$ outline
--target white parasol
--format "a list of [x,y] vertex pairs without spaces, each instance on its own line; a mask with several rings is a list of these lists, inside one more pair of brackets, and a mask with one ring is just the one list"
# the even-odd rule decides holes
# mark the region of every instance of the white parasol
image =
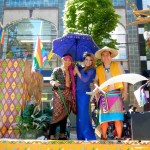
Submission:
[[[129,83],[134,85],[135,84],[141,81],[148,80],[147,78],[141,75],[132,73],[127,73],[129,74],[122,74],[111,78],[106,81],[98,87],[99,86],[95,85],[101,92],[105,93],[102,89],[108,86],[109,85],[119,82],[124,82]],[[93,91],[91,92],[86,92],[86,94],[91,95],[92,95],[91,98],[92,100],[93,98],[94,97],[96,93]],[[95,133],[100,137],[101,137],[101,133],[98,128],[97,130],[96,128]]]
[[[129,83],[134,85],[135,84],[141,81],[148,80],[147,78],[141,75],[133,73],[129,73],[125,74],[122,74],[111,78],[106,81],[97,88],[104,93],[105,93],[102,89],[108,86],[109,85],[119,82],[124,82]],[[86,92],[86,94],[94,96],[92,95],[96,94],[92,91],[93,92]]]

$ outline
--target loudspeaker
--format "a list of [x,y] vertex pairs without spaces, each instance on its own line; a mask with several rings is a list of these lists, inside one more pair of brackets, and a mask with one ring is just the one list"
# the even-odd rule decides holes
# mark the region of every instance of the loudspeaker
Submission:
[[132,140],[150,140],[150,112],[146,112],[142,113],[136,113],[131,115],[131,122],[132,136]]

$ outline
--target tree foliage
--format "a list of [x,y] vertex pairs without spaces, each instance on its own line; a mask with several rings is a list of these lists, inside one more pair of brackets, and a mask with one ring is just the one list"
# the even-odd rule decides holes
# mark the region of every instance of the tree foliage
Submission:
[[114,30],[117,25],[117,24],[119,21],[119,15],[115,13],[115,9],[114,9],[112,4],[112,0],[67,0],[65,6],[64,14],[63,18],[65,27],[65,33],[71,32],[76,33],[80,33],[89,34],[91,35],[98,46],[101,47],[105,45],[113,47],[115,47],[116,41],[112,39],[111,40],[110,32]]
[[[149,53],[150,45],[150,40],[145,41],[146,45],[145,43],[146,47],[146,54],[149,55],[150,51]],[[144,26],[145,31],[146,31],[150,32],[150,23],[146,23]]]
[[150,31],[150,23],[146,23],[144,26],[145,30],[146,31]]

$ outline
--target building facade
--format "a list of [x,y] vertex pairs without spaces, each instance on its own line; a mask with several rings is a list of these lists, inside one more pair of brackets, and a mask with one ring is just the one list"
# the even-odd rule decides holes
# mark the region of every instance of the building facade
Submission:
[[[120,52],[120,47],[124,47],[125,51],[124,54],[127,56],[123,59],[118,60],[123,64],[125,70],[128,70],[128,72],[133,73],[141,74],[141,69],[140,58],[139,41],[138,30],[138,26],[128,26],[126,25],[134,21],[135,19],[132,13],[133,12],[132,8],[127,2],[127,0],[113,0],[113,4],[116,11],[121,17],[119,21],[120,23],[120,24],[124,30],[124,38],[123,39],[125,40],[122,40],[118,41],[118,47]],[[127,107],[130,103],[131,104],[137,105],[133,92],[137,89],[139,85],[135,85],[135,86],[130,85],[129,88],[129,97],[128,101],[124,102]],[[132,0],[132,3],[136,5],[136,1],[134,0]],[[119,32],[123,31],[123,30],[118,30]],[[119,39],[121,39],[120,37]]]
[[[5,40],[4,45],[1,45],[0,56],[2,59],[11,58],[24,58],[30,60],[28,61],[32,61],[32,57],[36,43],[37,35],[39,36],[47,53],[51,52],[52,46],[52,41],[58,37],[63,35],[63,23],[62,18],[65,1],[66,0],[10,0],[0,0],[0,23],[1,21],[5,30]],[[49,63],[44,66],[42,73],[44,76],[45,82],[44,80],[43,93],[43,99],[45,103],[50,101],[52,96],[52,92],[47,81],[46,77],[49,77],[52,69],[59,65],[60,61],[58,60],[60,59],[55,56],[54,56]]]
[[[13,58],[19,58],[17,57],[32,59],[32,54],[35,46],[36,36],[39,35],[43,44],[47,51],[50,51],[51,49],[52,40],[63,35],[63,23],[62,18],[64,6],[66,0],[7,0],[0,0],[0,20],[3,24],[6,30],[5,41],[1,51],[1,58],[8,58],[12,54],[7,52],[9,50],[13,51]],[[112,0],[114,7],[116,11],[121,17],[118,25],[116,29],[111,33],[113,38],[117,39],[118,45],[116,45],[119,50],[119,55],[115,59],[116,61],[120,61],[126,71],[129,72],[141,74],[141,69],[140,50],[141,46],[139,44],[139,30],[138,26],[130,26],[128,27],[125,25],[131,22],[136,20],[135,19],[132,13],[133,11],[129,5],[125,0]],[[129,89],[130,96],[128,101],[125,102],[126,105],[131,104],[137,104],[133,94],[133,90],[137,89],[138,85],[136,86],[130,86]],[[50,100],[52,92],[49,89],[49,83],[45,84],[43,88],[43,100]],[[45,66],[45,70],[49,70],[49,64],[53,68],[59,65],[59,60],[56,56]],[[49,76],[50,72],[48,73],[44,72],[45,76]],[[9,43],[16,43],[19,42],[17,46],[16,44],[9,45]],[[137,0],[132,0],[133,3],[137,4]],[[17,40],[14,42],[13,40]]]

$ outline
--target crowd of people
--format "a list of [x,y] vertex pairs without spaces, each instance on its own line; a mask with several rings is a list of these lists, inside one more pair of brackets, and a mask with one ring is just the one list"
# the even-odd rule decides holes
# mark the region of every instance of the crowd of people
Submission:
[[[96,140],[96,136],[94,130],[97,125],[101,131],[101,139],[106,140],[109,138],[108,130],[110,129],[109,125],[113,122],[114,126],[114,130],[116,133],[116,139],[121,139],[123,132],[124,124],[123,124],[125,116],[124,111],[123,100],[126,100],[128,96],[128,88],[127,83],[120,82],[109,85],[102,90],[106,93],[105,94],[97,87],[112,77],[125,73],[121,65],[117,62],[112,61],[112,57],[113,58],[118,55],[118,51],[114,49],[108,47],[104,47],[96,52],[94,57],[92,53],[85,52],[83,56],[83,65],[79,65],[73,66],[74,63],[70,54],[65,54],[62,58],[62,66],[55,68],[52,73],[50,83],[53,88],[53,113],[51,122],[50,127],[50,132],[49,139],[54,140],[57,126],[60,126],[60,131],[59,140],[65,140],[67,139],[65,135],[66,130],[67,118],[72,110],[76,115],[76,124],[77,140]],[[91,117],[90,114],[89,108],[90,102],[90,96],[85,93],[91,91],[91,87],[90,85],[92,82],[98,85],[93,88],[95,102],[91,104]],[[96,68],[96,58],[102,60],[102,64]]]

